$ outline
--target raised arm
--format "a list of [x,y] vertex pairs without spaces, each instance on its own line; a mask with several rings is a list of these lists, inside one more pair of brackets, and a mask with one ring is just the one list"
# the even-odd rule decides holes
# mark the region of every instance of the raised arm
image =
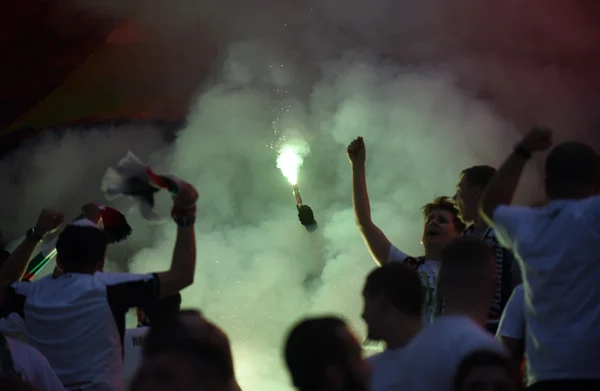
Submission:
[[16,281],[21,280],[27,268],[31,256],[43,238],[48,234],[56,230],[64,222],[64,215],[58,212],[48,209],[44,209],[41,213],[34,228],[29,230],[25,238],[21,243],[10,255],[0,267],[0,283],[5,284],[9,284]]
[[494,212],[498,206],[511,204],[524,168],[527,162],[533,153],[547,149],[552,145],[552,133],[550,129],[539,127],[533,127],[516,146],[489,182],[480,201],[479,207],[481,216],[488,225],[493,225],[493,216]]
[[362,137],[358,137],[349,145],[347,150],[352,169],[352,190],[353,206],[355,215],[356,223],[367,246],[375,262],[380,265],[387,263],[391,245],[391,243],[386,236],[373,222],[371,218],[371,213],[366,181],[366,149]]
[[196,263],[196,250],[194,224],[195,220],[196,208],[195,204],[198,197],[197,189],[185,182],[175,199],[172,212],[173,218],[177,224],[177,234],[170,268],[167,272],[158,273],[160,284],[159,294],[161,298],[173,295],[185,288],[193,283]]
[[325,242],[322,231],[319,228],[312,209],[309,205],[298,206],[298,217],[300,222],[310,235],[310,239],[312,252],[311,262],[308,266],[308,275],[309,279],[320,276],[321,273],[325,265]]

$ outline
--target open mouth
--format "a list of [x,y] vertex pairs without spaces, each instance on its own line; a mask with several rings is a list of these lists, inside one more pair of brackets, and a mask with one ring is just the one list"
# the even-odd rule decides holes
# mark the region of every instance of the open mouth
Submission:
[[428,229],[425,234],[430,237],[435,237],[440,236],[441,232],[437,229]]

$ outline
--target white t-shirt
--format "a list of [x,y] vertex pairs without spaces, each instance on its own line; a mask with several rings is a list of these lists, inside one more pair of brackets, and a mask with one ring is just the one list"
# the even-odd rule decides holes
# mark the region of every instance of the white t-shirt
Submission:
[[143,345],[143,341],[150,328],[145,326],[128,329],[125,331],[124,344],[124,368],[125,380],[126,386],[130,384],[140,364],[142,357]]
[[109,273],[97,272],[92,274],[67,273],[57,277],[47,276],[33,282],[17,282],[8,286],[4,294],[4,300],[0,306],[0,316],[5,317],[12,313],[18,313],[24,320],[25,330],[30,344],[36,348],[45,356],[66,389],[121,391],[125,390],[123,367],[123,349],[122,340],[125,330],[125,316],[129,308],[145,306],[158,298],[160,284],[156,275],[142,275],[126,273]]
[[423,257],[414,258],[409,256],[394,246],[392,244],[388,258],[388,262],[400,262],[405,263],[415,268],[420,277],[423,293],[422,313],[424,324],[428,325],[432,322],[435,312],[437,279],[441,262],[437,261],[428,260]]
[[492,351],[509,356],[506,348],[492,335],[474,322],[470,317],[462,316],[442,315],[431,325],[423,329],[403,350],[403,362],[397,373],[400,390],[423,391],[451,391],[453,387],[453,382],[456,371],[461,363],[469,354],[482,350]]
[[399,390],[397,372],[402,363],[404,348],[398,348],[396,349],[388,349],[382,352],[369,357],[368,360],[371,365],[370,387],[369,391],[388,391]]
[[21,375],[22,379],[30,383],[43,391],[65,391],[64,387],[45,357],[38,351],[34,348],[26,344],[7,338],[8,348],[11,354],[15,371]]
[[26,336],[24,322],[20,315],[16,313],[12,313],[5,317],[0,319],[0,331],[6,336],[20,341],[24,343],[28,342]]
[[600,379],[600,268],[600,195],[583,200],[555,200],[540,208],[508,206],[497,207],[493,215],[497,236],[502,243],[513,250],[524,274],[524,293],[526,330],[525,345],[528,367],[528,384],[546,380],[569,379]]
[[525,336],[525,324],[524,301],[524,296],[523,285],[521,284],[514,289],[504,309],[496,335],[499,337],[507,337],[520,340],[524,340]]

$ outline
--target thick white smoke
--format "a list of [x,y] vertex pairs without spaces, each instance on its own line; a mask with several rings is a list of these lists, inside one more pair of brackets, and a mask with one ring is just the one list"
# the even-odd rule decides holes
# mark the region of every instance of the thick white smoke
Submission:
[[[225,62],[225,69],[238,71],[223,74],[226,80],[201,95],[176,145],[171,171],[193,182],[199,188],[198,262],[195,286],[184,292],[184,305],[200,308],[231,335],[242,387],[249,389],[290,388],[281,361],[281,343],[290,325],[306,313],[333,312],[344,314],[360,329],[361,289],[365,273],[374,266],[356,229],[351,209],[349,164],[345,151],[348,142],[358,135],[364,136],[367,143],[369,182],[375,220],[397,245],[415,254],[421,254],[419,239],[423,219],[419,208],[436,195],[452,194],[461,168],[481,162],[497,165],[517,138],[517,133],[487,107],[462,93],[448,76],[432,71],[416,72],[374,62],[367,56],[356,54],[324,64],[321,78],[308,86],[311,94],[301,100],[291,92],[278,95],[279,103],[274,105],[272,90],[283,87],[277,83],[283,69],[292,68],[286,63],[263,63],[260,83],[247,82],[247,68],[243,53],[232,53],[233,63]],[[289,184],[276,167],[276,152],[270,148],[279,135],[271,126],[274,117],[285,123],[298,123],[301,128],[294,137],[310,142],[312,152],[304,160],[298,183],[306,203],[312,206],[320,226],[320,233],[308,234],[298,222]],[[131,268],[139,272],[164,269],[169,263],[175,229],[167,225],[157,243],[134,257]],[[319,257],[326,259],[320,283],[305,283]],[[283,79],[303,82],[303,75],[287,74]],[[314,249],[320,239],[324,246]],[[270,73],[276,64],[277,75]]]
[[[363,135],[367,146],[369,187],[374,219],[396,245],[415,255],[421,254],[420,237],[423,220],[419,208],[436,195],[453,195],[460,170],[474,164],[498,165],[526,128],[536,122],[558,127],[559,139],[571,135],[585,138],[593,121],[594,79],[580,76],[581,64],[548,67],[539,59],[575,58],[564,50],[575,47],[583,51],[596,47],[588,37],[593,29],[577,13],[543,1],[519,2],[518,12],[511,2],[427,1],[419,3],[404,1],[329,1],[316,4],[264,0],[251,3],[235,1],[176,2],[167,10],[154,1],[102,2],[101,10],[125,14],[140,11],[143,19],[164,33],[177,35],[198,20],[206,22],[212,34],[222,40],[224,49],[211,83],[200,91],[186,126],[171,149],[153,156],[152,163],[195,184],[200,192],[197,229],[198,261],[195,284],[183,292],[185,307],[198,307],[230,334],[241,387],[248,390],[292,389],[281,360],[281,343],[292,322],[305,315],[328,312],[344,314],[362,334],[360,292],[365,274],[374,266],[354,225],[350,192],[350,170],[345,151],[350,140]],[[131,148],[144,159],[161,145],[157,136],[150,142],[128,135],[128,129],[116,129],[109,140],[96,134],[83,138],[68,138],[64,143],[51,143],[16,160],[27,175],[9,191],[8,210],[2,212],[23,229],[43,205],[54,204],[72,208],[97,196],[101,171]],[[175,230],[172,223],[152,230],[133,214],[129,216],[135,232],[129,243],[113,249],[112,259],[131,258],[129,269],[138,272],[165,270],[170,262]],[[298,222],[291,187],[276,166],[277,149],[283,136],[310,146],[298,179],[304,201],[313,208],[321,229],[309,235]],[[539,178],[532,168],[522,201],[534,201],[539,194]],[[309,278],[322,260],[325,264],[319,279]],[[82,0],[88,6],[98,6],[95,0]],[[167,211],[167,196],[158,205]]]

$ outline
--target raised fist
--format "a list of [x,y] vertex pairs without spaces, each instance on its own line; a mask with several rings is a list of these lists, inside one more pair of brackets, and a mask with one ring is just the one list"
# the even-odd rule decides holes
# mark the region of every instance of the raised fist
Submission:
[[182,209],[186,209],[194,207],[196,202],[198,198],[198,193],[194,186],[186,182],[182,182],[179,190],[174,198],[174,206]]
[[302,206],[298,206],[298,217],[301,224],[306,227],[312,225],[316,224],[316,221],[314,217],[314,214],[311,208],[307,205],[300,205]]
[[535,126],[527,133],[519,144],[520,147],[525,149],[527,152],[532,153],[544,151],[548,149],[552,146],[553,142],[553,131],[546,127],[539,126]]
[[34,228],[37,234],[44,236],[56,230],[64,221],[64,216],[62,213],[52,210],[48,209],[44,209],[41,213]]
[[360,164],[364,164],[366,157],[366,150],[364,142],[362,137],[358,137],[350,143],[347,149],[348,156],[352,164],[356,164],[356,163]]

